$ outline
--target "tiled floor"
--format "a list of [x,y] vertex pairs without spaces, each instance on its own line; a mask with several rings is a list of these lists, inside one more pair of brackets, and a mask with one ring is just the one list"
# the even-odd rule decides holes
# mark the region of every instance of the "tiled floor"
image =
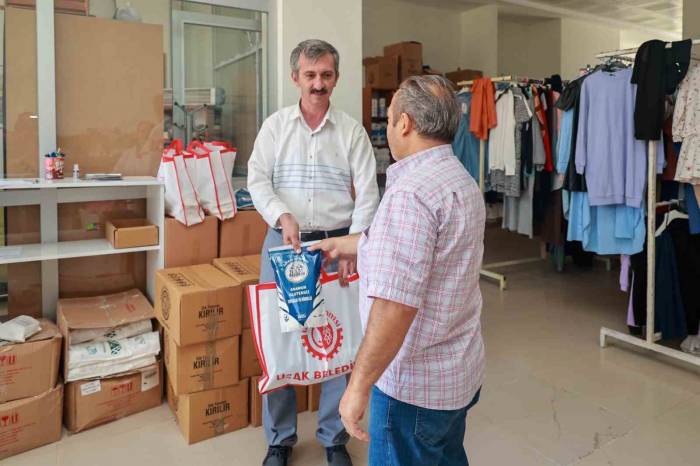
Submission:
[[[482,282],[485,305],[482,321],[487,349],[487,379],[480,402],[472,412],[465,442],[472,466],[551,466],[555,465],[620,466],[700,465],[700,378],[698,372],[615,346],[600,350],[597,336],[602,325],[624,330],[625,297],[616,289],[618,276],[599,265],[592,270],[581,270],[570,264],[561,275],[545,262],[506,268],[510,288],[501,294],[493,284]],[[1,466],[172,466],[205,464],[209,466],[259,465],[266,446],[261,429],[248,429],[190,446],[185,444],[166,405],[75,436],[65,436],[62,441],[4,461]],[[292,465],[325,466],[322,450],[314,440],[315,415],[307,412],[299,417],[301,442],[294,452]],[[488,260],[495,261],[539,253],[538,244],[496,231],[488,237]],[[366,464],[366,447],[354,440],[349,447],[357,465]]]

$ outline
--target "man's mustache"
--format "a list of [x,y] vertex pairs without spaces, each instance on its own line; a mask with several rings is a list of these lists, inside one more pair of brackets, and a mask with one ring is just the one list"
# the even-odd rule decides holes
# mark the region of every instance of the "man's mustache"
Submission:
[[325,88],[321,88],[323,89],[313,89],[311,90],[311,94],[324,95],[328,93],[328,90]]

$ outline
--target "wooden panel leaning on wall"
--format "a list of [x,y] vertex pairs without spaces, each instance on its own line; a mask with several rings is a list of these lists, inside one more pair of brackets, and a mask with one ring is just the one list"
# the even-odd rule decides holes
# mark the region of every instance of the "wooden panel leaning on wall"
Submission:
[[[74,163],[78,163],[82,172],[119,172],[125,175],[156,175],[163,143],[163,47],[161,26],[63,14],[55,14],[57,143],[66,153],[68,173]],[[6,164],[7,176],[37,177],[37,123],[29,116],[36,114],[36,23],[34,10],[7,7],[6,12]],[[60,297],[93,295],[121,291],[135,287],[145,289],[145,253],[59,261]],[[59,240],[89,239],[103,231],[104,225],[94,225],[127,210],[135,215],[144,209],[143,201],[65,205],[59,208]],[[12,265],[8,267],[10,315],[24,314],[37,315],[41,314],[40,263]],[[39,219],[37,206],[11,208],[7,210],[7,244],[38,243]],[[75,285],[80,283],[91,284],[89,289]]]

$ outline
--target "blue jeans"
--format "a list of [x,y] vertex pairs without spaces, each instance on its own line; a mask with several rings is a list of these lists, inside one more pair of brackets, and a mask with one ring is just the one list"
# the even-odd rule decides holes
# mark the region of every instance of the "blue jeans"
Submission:
[[467,407],[456,410],[433,410],[419,407],[402,402],[387,395],[374,386],[370,403],[369,433],[371,438],[369,449],[369,466],[468,466],[467,456],[463,445],[466,427],[467,411],[479,401],[480,389]]

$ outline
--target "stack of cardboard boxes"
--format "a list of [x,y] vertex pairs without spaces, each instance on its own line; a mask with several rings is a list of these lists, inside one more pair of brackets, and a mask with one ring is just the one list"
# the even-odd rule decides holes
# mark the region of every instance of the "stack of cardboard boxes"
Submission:
[[384,47],[384,56],[368,57],[362,60],[365,67],[365,86],[375,89],[380,89],[389,90],[396,89],[402,81],[411,76],[423,74],[422,49],[422,44],[414,41],[409,41],[388,45]]
[[249,422],[249,377],[256,375],[257,359],[250,335],[250,324],[244,290],[246,284],[257,282],[260,273],[256,271],[243,281],[216,268],[211,263],[224,255],[258,254],[261,250],[267,226],[257,211],[239,211],[233,219],[221,221],[209,215],[202,223],[188,228],[173,219],[165,219],[165,268],[156,274],[156,314],[164,329],[164,343],[168,402],[187,441],[193,443],[246,427]]
[[[140,368],[103,377],[96,377],[68,382],[65,386],[64,420],[66,427],[70,432],[75,433],[159,406],[162,402],[163,382],[162,360],[157,356],[156,362]],[[87,298],[59,299],[57,317],[64,344],[64,379],[69,380],[69,349],[73,343],[70,338],[73,332],[94,329],[101,331],[146,320],[153,327],[154,312],[153,308],[144,295],[137,289],[125,292]]]
[[239,378],[239,349],[242,324],[242,284],[209,264],[191,266],[163,269],[156,273],[156,315],[164,330],[165,359],[168,383],[167,398],[188,443],[193,443],[243,428],[248,425],[248,380]]
[[47,444],[58,441],[61,437],[61,432],[63,397],[63,385],[58,379],[58,375],[61,350],[61,335],[56,325],[45,319],[40,319],[41,331],[23,343],[10,344],[0,347],[0,459]]
[[[251,382],[249,402],[250,406],[249,421],[252,426],[256,427],[262,425],[262,398],[258,390],[258,381],[262,373],[261,367],[254,342],[247,296],[247,286],[257,284],[260,276],[260,255],[255,254],[246,256],[221,258],[214,260],[214,265],[219,269],[242,284],[244,288],[242,305],[243,311],[243,330],[240,347],[240,378],[250,378]],[[297,400],[297,412],[305,412],[308,408],[307,387],[296,386]]]

